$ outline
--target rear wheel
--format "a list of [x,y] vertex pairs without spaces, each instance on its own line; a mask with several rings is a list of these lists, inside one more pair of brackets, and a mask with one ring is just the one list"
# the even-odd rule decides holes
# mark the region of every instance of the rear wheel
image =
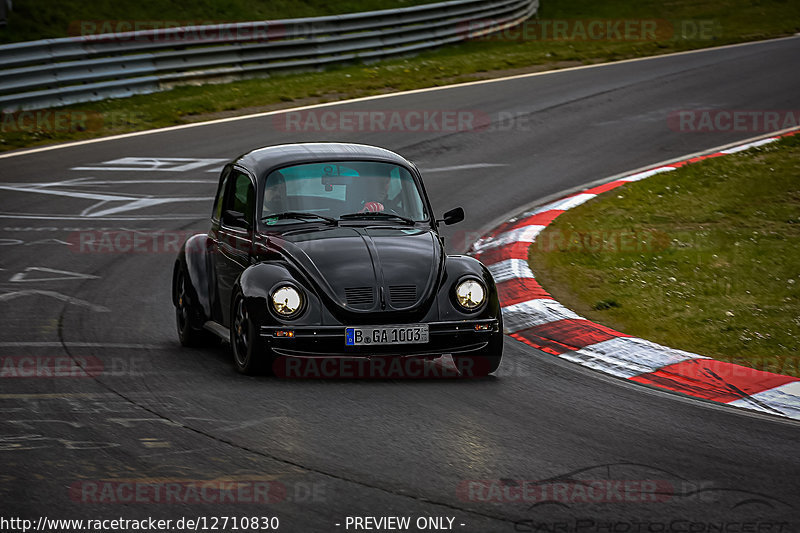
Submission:
[[179,269],[177,276],[175,285],[176,323],[179,340],[183,346],[192,347],[197,347],[207,343],[210,340],[208,335],[203,329],[197,329],[192,326],[190,317],[192,312],[191,303],[189,296],[189,281],[183,269]]
[[244,297],[240,292],[234,300],[231,316],[231,325],[230,334],[231,346],[235,368],[241,373],[249,375],[260,373],[271,373],[272,367],[272,357],[269,349],[261,338],[258,325],[252,319],[247,310]]

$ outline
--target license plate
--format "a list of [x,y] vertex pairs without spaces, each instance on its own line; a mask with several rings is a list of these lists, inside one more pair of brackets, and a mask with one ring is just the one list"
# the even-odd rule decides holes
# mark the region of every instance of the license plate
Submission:
[[420,325],[406,325],[390,326],[346,328],[346,346],[385,345],[423,344],[428,342],[428,336],[429,332],[428,325],[424,324]]

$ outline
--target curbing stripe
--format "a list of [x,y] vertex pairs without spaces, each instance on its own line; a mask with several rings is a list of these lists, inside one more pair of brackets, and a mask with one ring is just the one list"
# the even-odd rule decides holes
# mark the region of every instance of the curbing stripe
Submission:
[[777,139],[775,138],[769,138],[763,140],[745,144],[736,147],[721,151],[720,154],[731,154],[746,150],[751,148],[756,147],[773,142]]
[[558,321],[547,323],[524,330],[514,334],[515,338],[524,339],[528,344],[553,355],[560,355],[567,352],[580,350],[582,348],[618,337],[629,337],[627,335],[584,319],[566,319]]
[[625,184],[629,181],[621,180],[615,180],[617,181],[612,181],[605,184],[599,185],[589,189],[583,192],[598,195]]
[[508,259],[494,264],[487,267],[497,283],[501,283],[512,279],[523,278],[534,278],[533,272],[530,269],[527,260],[523,259]]
[[580,364],[618,377],[629,378],[652,372],[663,367],[684,361],[703,357],[696,354],[670,348],[642,339],[634,337],[618,337],[587,346],[577,351],[564,353],[560,357]]
[[475,247],[475,252],[482,252],[511,244],[511,245],[522,242],[525,243],[530,243],[534,242],[537,236],[546,226],[542,225],[528,225],[497,235],[493,239],[486,241]]
[[580,319],[582,318],[553,299],[534,299],[507,306],[502,309],[504,327],[505,333],[514,333],[536,326],[566,319]]
[[527,263],[528,249],[542,230],[566,210],[582,204],[598,195],[630,182],[637,181],[696,162],[739,152],[800,133],[799,128],[767,137],[689,157],[608,181],[533,209],[502,223],[475,242],[468,253],[484,262],[496,281],[503,314],[505,334],[542,351],[613,376],[707,400],[800,420],[800,379],[753,369],[712,359],[704,356],[671,348],[625,334],[582,318],[558,302],[541,287]]
[[547,226],[558,216],[564,211],[562,210],[548,210],[535,215],[527,214],[520,218],[515,218],[499,226],[472,245],[472,249],[477,252],[478,250],[482,249],[483,243],[492,239],[500,234],[527,226],[534,225],[538,225]]
[[768,390],[753,394],[751,396],[730,402],[727,404],[767,412],[778,412],[790,418],[800,419],[800,402],[797,401],[800,396],[800,381],[796,381]]
[[661,368],[653,372],[635,377],[631,380],[656,386],[723,403],[728,403],[740,399],[744,395],[748,396],[778,387],[797,380],[796,378],[757,370],[751,368],[712,359],[704,359],[679,363]]
[[632,182],[641,180],[652,176],[661,173],[675,170],[675,167],[670,166],[666,166],[657,168],[643,172],[638,173],[625,177],[621,178],[620,181],[628,182]]
[[518,242],[499,248],[489,249],[474,256],[485,264],[492,264],[500,262],[507,259],[518,259],[527,261],[529,249],[531,242]]
[[531,214],[536,215],[551,210],[559,210],[564,211],[578,206],[590,200],[596,196],[596,194],[589,194],[581,192],[556,201],[546,205],[536,210]]
[[514,278],[503,282],[497,283],[497,287],[500,304],[502,307],[506,307],[533,299],[553,299],[541,286],[534,278]]

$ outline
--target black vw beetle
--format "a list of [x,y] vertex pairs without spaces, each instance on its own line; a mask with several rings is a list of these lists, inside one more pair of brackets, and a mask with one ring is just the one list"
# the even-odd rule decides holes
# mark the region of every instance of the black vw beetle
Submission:
[[400,155],[385,149],[366,145],[333,143],[305,143],[272,146],[254,150],[226,165],[221,174],[207,234],[194,235],[185,242],[174,265],[172,292],[181,344],[201,345],[210,332],[230,341],[236,370],[246,373],[278,371],[279,362],[294,360],[416,361],[450,355],[460,375],[484,375],[495,371],[500,364],[503,345],[502,320],[495,284],[487,268],[472,257],[445,254],[438,226],[463,221],[464,211],[457,207],[436,221],[417,168]]

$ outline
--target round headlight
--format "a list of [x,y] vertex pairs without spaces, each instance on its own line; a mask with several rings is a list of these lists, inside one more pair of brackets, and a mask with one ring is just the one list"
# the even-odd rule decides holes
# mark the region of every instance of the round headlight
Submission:
[[456,300],[460,306],[469,311],[475,310],[483,304],[486,296],[486,291],[483,284],[473,279],[469,279],[460,283],[455,290]]
[[273,307],[278,314],[284,317],[290,317],[298,313],[302,306],[303,301],[301,293],[293,287],[289,286],[282,286],[272,293],[272,303]]

